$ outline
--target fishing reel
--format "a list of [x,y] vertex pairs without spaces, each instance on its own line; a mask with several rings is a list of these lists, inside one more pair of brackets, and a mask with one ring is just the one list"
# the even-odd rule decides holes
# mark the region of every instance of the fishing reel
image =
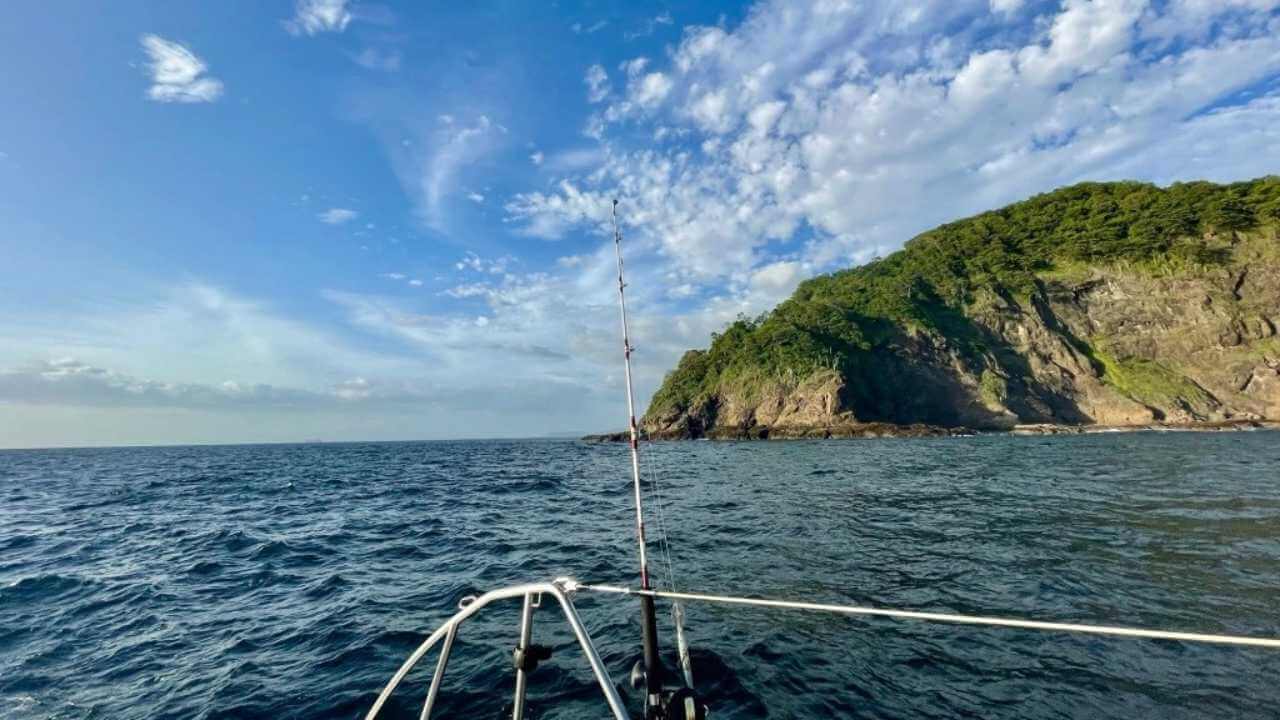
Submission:
[[[674,690],[664,690],[656,697],[646,698],[646,720],[706,720],[708,714],[706,705],[692,688],[682,687]],[[629,681],[633,689],[644,691],[647,681],[643,660],[636,662],[629,675]]]
[[707,720],[707,707],[691,688],[684,687],[668,693],[664,693],[664,713],[662,717],[666,720]]

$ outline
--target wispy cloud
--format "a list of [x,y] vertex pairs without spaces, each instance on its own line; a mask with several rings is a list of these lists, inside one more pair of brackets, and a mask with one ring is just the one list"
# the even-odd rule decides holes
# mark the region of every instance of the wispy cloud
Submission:
[[607,156],[605,150],[598,146],[572,148],[556,152],[544,158],[542,163],[547,170],[554,173],[572,174],[596,168],[603,163]]
[[332,225],[338,225],[346,223],[356,219],[359,215],[358,211],[352,209],[342,208],[330,208],[318,214],[317,217],[321,222]]
[[150,378],[161,382],[218,385],[228,380],[280,386],[318,388],[353,373],[380,377],[407,374],[421,367],[419,359],[381,351],[375,352],[329,327],[286,315],[267,302],[239,295],[210,284],[192,283],[169,287],[123,289],[112,304],[64,311],[50,307],[31,312],[29,319],[0,326],[0,368],[20,367],[40,358],[74,357],[85,363],[137,377]]
[[[234,413],[237,418],[250,419],[248,413],[299,411],[411,410],[434,406],[462,408],[476,396],[477,389],[436,382],[426,379],[372,379],[356,375],[312,389],[228,380],[220,383],[175,383],[140,377],[89,364],[72,357],[60,357],[13,369],[0,370],[0,402],[37,406],[95,407],[116,409],[145,408],[163,408]],[[498,405],[524,404],[518,396],[508,396],[505,402],[497,396],[490,399]],[[545,399],[545,393],[536,392],[540,399]],[[530,401],[530,410],[537,405]]]
[[156,35],[146,35],[141,38],[141,44],[148,57],[147,67],[153,83],[148,90],[148,98],[158,102],[198,103],[216,101],[223,93],[223,85],[221,81],[208,75],[206,64],[186,47],[179,43],[162,38]]
[[625,32],[623,36],[625,40],[630,41],[640,38],[649,36],[654,34],[660,26],[669,26],[674,23],[674,19],[670,13],[664,12],[647,20],[637,30]]
[[603,19],[589,25],[585,25],[581,22],[573,23],[570,29],[576,34],[593,34],[603,29],[608,25],[608,21]]
[[[567,276],[515,272],[511,258],[464,257],[470,283],[450,289],[459,307],[446,311],[422,292],[388,297],[331,291],[324,293],[341,316],[307,320],[285,317],[267,304],[203,284],[181,286],[155,296],[146,293],[122,305],[65,315],[43,310],[35,325],[0,328],[0,403],[16,403],[25,422],[59,423],[63,443],[299,440],[308,437],[415,437],[510,435],[531,426],[572,429],[606,427],[615,422],[619,383],[611,255],[595,253],[580,257]],[[655,316],[648,290],[661,286],[651,267],[636,267],[634,329],[649,340],[637,378],[642,395],[652,391],[682,350],[743,308],[723,301],[706,317]],[[44,442],[0,412],[0,445]]]
[[438,119],[436,131],[431,134],[430,141],[420,162],[419,176],[417,180],[422,216],[428,226],[440,232],[449,232],[449,199],[461,195],[458,181],[464,170],[499,146],[508,131],[502,125],[494,122],[486,115],[480,115],[473,123],[465,124],[450,115],[443,115]]
[[343,32],[354,17],[348,7],[348,0],[297,0],[294,17],[284,22],[285,28],[293,35],[313,35],[324,32]]
[[517,262],[517,258],[510,255],[504,255],[497,258],[489,259],[483,258],[473,252],[467,252],[462,259],[455,263],[455,269],[462,271],[469,269],[474,272],[501,275],[506,273],[511,265]]
[[35,404],[126,407],[242,408],[246,406],[270,407],[312,405],[323,400],[337,398],[338,394],[277,387],[266,384],[247,384],[231,381],[213,384],[167,382],[143,378],[91,365],[70,356],[40,362],[30,366],[0,372],[0,401]]
[[399,50],[392,48],[381,48],[369,46],[365,48],[360,52],[351,56],[353,61],[365,69],[387,72],[396,72],[401,68],[402,56]]

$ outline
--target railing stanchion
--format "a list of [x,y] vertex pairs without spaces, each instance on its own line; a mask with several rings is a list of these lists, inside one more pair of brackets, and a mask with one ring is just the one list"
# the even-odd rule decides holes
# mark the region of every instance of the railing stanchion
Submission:
[[419,720],[429,720],[434,705],[437,698],[443,675],[446,669],[453,643],[457,633],[457,625],[452,625],[449,629],[444,641],[438,661]]
[[[549,595],[557,600],[589,664],[608,705],[614,720],[627,720],[629,716],[621,698],[570,599],[570,595],[580,586],[570,578],[558,578],[554,582],[519,585],[491,591],[477,597],[465,597],[459,604],[459,611],[439,627],[410,654],[376,698],[365,716],[365,720],[375,720],[399,685],[422,658],[439,643],[445,643],[422,718],[429,714],[439,688],[439,682],[458,626],[492,602],[522,597],[526,604],[522,619],[531,619],[532,610],[540,605],[540,597]],[[530,650],[531,628],[527,635],[522,631],[522,648]],[[523,712],[523,684],[521,684],[519,712]]]
[[514,656],[516,675],[513,703],[512,720],[523,720],[527,684],[526,657],[530,648],[532,637],[532,615],[534,607],[533,594],[526,594],[523,599],[523,603],[520,624],[520,637]]

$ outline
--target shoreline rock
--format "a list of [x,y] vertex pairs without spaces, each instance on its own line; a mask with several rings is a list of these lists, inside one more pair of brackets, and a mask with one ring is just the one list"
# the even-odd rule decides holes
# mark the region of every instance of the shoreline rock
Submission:
[[1158,432],[1232,432],[1262,430],[1280,430],[1280,422],[1248,419],[1233,420],[1179,423],[1155,423],[1124,425],[1066,425],[1036,424],[1018,425],[1007,432],[1014,435],[1100,434],[1105,433]]
[[[643,440],[683,441],[704,440],[797,440],[814,439],[831,440],[881,438],[965,437],[979,435],[1012,435],[1019,436],[1154,432],[1234,432],[1264,430],[1280,430],[1280,422],[1247,419],[1203,422],[1114,425],[1020,424],[1007,429],[992,429],[976,430],[964,427],[945,427],[918,423],[905,425],[879,422],[839,424],[835,425],[732,428],[715,427],[707,434],[674,433],[640,434]],[[580,441],[601,443],[629,441],[629,432],[621,431],[583,436]]]

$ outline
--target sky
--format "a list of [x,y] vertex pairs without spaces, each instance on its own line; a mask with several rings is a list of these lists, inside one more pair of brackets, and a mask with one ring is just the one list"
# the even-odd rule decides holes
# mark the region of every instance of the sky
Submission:
[[761,0],[757,2],[382,3],[329,0],[93,4],[53,0],[8,6],[0,37],[0,447],[513,437],[621,429],[626,420],[609,208],[618,197],[626,253],[639,411],[681,354],[739,315],[768,311],[807,277],[884,256],[927,228],[1081,180],[1240,180],[1280,172],[1280,0]]

